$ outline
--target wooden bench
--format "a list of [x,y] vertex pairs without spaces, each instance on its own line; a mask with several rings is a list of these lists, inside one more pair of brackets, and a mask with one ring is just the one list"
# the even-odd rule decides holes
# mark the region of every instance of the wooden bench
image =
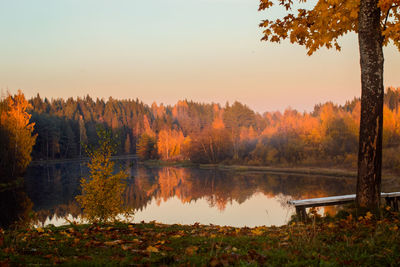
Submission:
[[[288,204],[295,205],[297,215],[300,220],[304,220],[306,217],[306,208],[315,207],[327,206],[344,204],[354,202],[356,198],[356,194],[350,194],[352,195],[334,196],[330,197],[316,198],[300,200],[294,200],[288,201]],[[392,207],[395,211],[399,211],[399,207],[398,203],[400,199],[400,192],[394,192],[390,193],[381,193],[381,198],[385,198],[386,204]]]

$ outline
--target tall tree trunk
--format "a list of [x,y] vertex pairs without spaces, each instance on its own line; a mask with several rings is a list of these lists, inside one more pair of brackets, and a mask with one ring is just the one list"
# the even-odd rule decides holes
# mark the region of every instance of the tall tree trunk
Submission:
[[380,10],[377,5],[378,0],[360,0],[359,23],[359,34],[358,32],[359,43],[362,91],[361,100],[361,113],[358,162],[357,193],[356,203],[358,207],[366,208],[372,211],[376,211],[380,203],[381,181],[382,151],[383,106],[384,87],[383,84],[383,63],[382,36],[380,22]]

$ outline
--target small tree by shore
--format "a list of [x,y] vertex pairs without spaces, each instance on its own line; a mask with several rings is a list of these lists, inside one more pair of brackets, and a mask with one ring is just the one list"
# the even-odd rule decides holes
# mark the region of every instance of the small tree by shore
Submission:
[[99,145],[95,148],[86,147],[86,151],[90,159],[89,163],[87,165],[90,171],[90,175],[81,179],[82,194],[77,196],[76,198],[83,210],[83,214],[84,218],[91,222],[101,222],[116,221],[119,214],[128,212],[124,206],[123,195],[126,186],[125,179],[129,175],[123,170],[115,174],[114,173],[114,167],[115,163],[111,160],[111,156],[115,153],[117,145],[113,140],[111,136],[111,132],[101,128],[98,128],[97,132],[99,139]]

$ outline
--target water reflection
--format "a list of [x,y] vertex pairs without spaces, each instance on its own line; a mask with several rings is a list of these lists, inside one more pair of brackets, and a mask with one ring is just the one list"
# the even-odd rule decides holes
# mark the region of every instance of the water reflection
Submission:
[[[271,174],[260,172],[240,172],[209,169],[169,167],[149,168],[134,164],[130,161],[120,161],[123,167],[129,167],[131,177],[126,191],[125,202],[135,210],[135,221],[149,221],[154,220],[165,223],[181,223],[188,224],[198,222],[205,224],[211,223],[215,224],[236,226],[279,225],[286,223],[295,210],[287,205],[287,200],[294,199],[330,196],[354,193],[355,187],[355,179]],[[52,223],[59,224],[66,221],[59,219],[68,216],[72,220],[79,217],[81,211],[74,198],[79,192],[79,181],[82,176],[88,174],[84,164],[74,163],[37,166],[31,166],[26,177],[27,191],[34,204],[34,209],[40,222],[44,224]],[[334,208],[330,207],[324,210],[334,212]]]
[[23,186],[6,189],[0,192],[0,228],[7,229],[5,228],[20,227],[25,226],[29,224],[31,220],[32,216],[32,210],[33,204],[32,202],[25,192]]
[[[293,208],[287,205],[288,199],[310,198],[353,193],[355,186],[354,179],[319,177],[311,177],[269,174],[260,172],[237,172],[166,167],[157,169],[148,169],[141,167],[138,171],[134,183],[128,187],[127,196],[127,203],[133,204],[136,211],[136,220],[155,220],[167,223],[192,223],[196,222],[235,226],[280,225],[286,223],[294,212]],[[328,207],[330,213],[334,212],[334,207]]]

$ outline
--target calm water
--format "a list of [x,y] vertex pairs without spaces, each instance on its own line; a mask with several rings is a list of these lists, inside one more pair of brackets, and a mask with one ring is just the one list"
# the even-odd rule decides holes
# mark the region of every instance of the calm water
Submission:
[[[147,221],[153,220],[164,223],[192,224],[196,222],[203,224],[212,224],[238,226],[281,225],[286,223],[295,212],[294,208],[286,204],[287,200],[348,194],[355,193],[355,179],[349,178],[334,178],[315,176],[281,175],[251,171],[241,172],[191,168],[169,167],[160,167],[148,168],[137,164],[131,160],[121,160],[117,163],[124,168],[128,168],[131,175],[125,197],[127,204],[135,209],[134,222]],[[87,169],[84,163],[64,163],[31,166],[28,170],[25,183],[25,192],[14,192],[7,196],[3,194],[2,203],[10,202],[17,203],[19,208],[9,208],[9,213],[31,208],[36,212],[39,225],[53,224],[58,225],[67,223],[65,216],[71,220],[78,220],[81,211],[75,200],[75,196],[80,193],[79,184],[80,178],[87,175]],[[334,207],[328,207],[320,212],[334,212]],[[17,199],[24,199],[20,204]],[[11,207],[13,203],[6,206]]]

